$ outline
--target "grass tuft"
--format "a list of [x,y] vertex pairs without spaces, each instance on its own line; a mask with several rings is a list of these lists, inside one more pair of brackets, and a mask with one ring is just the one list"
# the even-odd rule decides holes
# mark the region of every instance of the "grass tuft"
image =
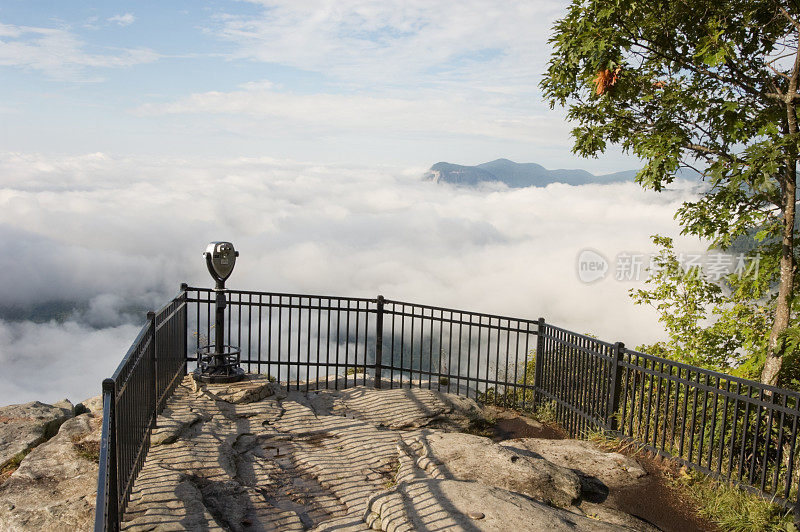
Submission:
[[496,423],[496,419],[490,416],[478,416],[470,417],[469,423],[464,432],[474,435],[485,437],[491,437],[495,435],[495,431],[494,428]]
[[718,525],[723,530],[733,532],[750,532],[771,531],[798,532],[793,521],[792,512],[784,509],[761,497],[744,491],[734,485],[719,482],[699,473],[688,471],[684,468],[681,473],[674,481],[689,493],[692,498],[697,502],[699,514]]
[[555,401],[546,401],[540,403],[537,407],[534,416],[536,418],[540,421],[545,423],[552,424],[557,423],[556,414],[556,405]]
[[18,468],[23,459],[30,453],[31,449],[27,449],[18,453],[11,458],[0,470],[0,484],[4,483]]
[[99,463],[100,451],[100,441],[82,441],[80,436],[73,436],[71,440],[76,451],[79,456],[87,460],[95,463]]

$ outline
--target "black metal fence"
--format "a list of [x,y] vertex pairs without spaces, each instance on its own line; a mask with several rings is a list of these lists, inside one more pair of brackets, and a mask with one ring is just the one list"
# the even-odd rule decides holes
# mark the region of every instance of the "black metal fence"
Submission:
[[[548,324],[544,319],[530,320],[388,300],[380,296],[375,299],[229,290],[225,321],[227,343],[240,346],[242,364],[248,371],[268,374],[298,390],[370,385],[380,387],[423,387],[469,396],[479,401],[529,411],[546,408],[573,437],[600,430],[637,442],[645,448],[793,508],[798,498],[798,445],[797,441],[800,394],[626,349],[622,343],[609,343]],[[214,327],[215,290],[183,286],[180,295],[147,322],[112,378],[104,381],[104,416],[96,530],[117,529],[133,483],[147,452],[156,417],[190,360],[196,361],[195,349],[208,344]]]
[[111,378],[104,380],[102,385],[103,415],[96,508],[95,530],[118,530],[135,480],[149,450],[150,436],[156,422],[156,416],[162,411],[167,400],[185,373],[187,340],[187,313],[186,294],[184,290],[176,298],[157,312],[148,313],[148,319]]
[[581,435],[593,430],[602,430],[637,443],[642,447],[721,480],[733,483],[746,490],[761,495],[788,509],[798,510],[798,418],[800,414],[800,394],[795,392],[627,349],[622,342],[612,344],[542,323],[537,354],[534,394],[543,401],[551,401],[556,419],[573,435]]

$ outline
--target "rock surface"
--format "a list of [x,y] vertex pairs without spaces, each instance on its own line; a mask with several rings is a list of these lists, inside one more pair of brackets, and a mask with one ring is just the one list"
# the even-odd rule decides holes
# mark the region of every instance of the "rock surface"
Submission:
[[413,530],[444,527],[455,530],[549,529],[554,530],[615,530],[627,527],[591,519],[574,503],[581,498],[581,477],[567,467],[492,442],[487,438],[455,432],[482,415],[480,407],[473,401],[430,390],[414,389],[377,390],[361,386],[342,390],[288,391],[272,385],[272,393],[250,395],[252,399],[244,402],[232,384],[222,391],[186,381],[177,389],[160,419],[149,455],[136,483],[126,515],[126,530],[222,529],[233,530],[267,529],[332,531]]
[[89,530],[93,527],[98,467],[96,460],[99,447],[102,415],[87,413],[64,422],[56,436],[37,447],[27,455],[18,468],[0,488],[0,531],[38,530],[55,531]]
[[[133,488],[123,527],[128,530],[289,530],[338,531],[449,529],[454,530],[650,530],[636,519],[584,500],[598,485],[611,486],[640,474],[635,461],[596,449],[589,444],[559,441],[555,447],[532,439],[511,440],[498,444],[486,438],[459,431],[473,430],[475,421],[486,422],[482,408],[470,399],[424,389],[376,390],[367,386],[305,392],[289,390],[260,376],[252,376],[237,385],[197,385],[188,376],[177,388],[157,422],[148,456]],[[91,450],[99,447],[101,414],[95,412],[99,402],[93,398],[82,403],[88,411],[64,423],[56,436],[33,450],[0,489],[0,529],[82,530],[92,528],[97,470]]]
[[602,451],[590,442],[579,440],[557,440],[526,438],[505,441],[500,444],[510,451],[532,458],[538,457],[572,470],[581,478],[583,492],[607,493],[608,489],[630,484],[637,479],[644,477],[647,473],[636,460],[619,453]]
[[417,456],[417,465],[433,478],[471,480],[527,495],[557,506],[566,507],[577,501],[581,493],[581,481],[576,473],[532,453],[520,453],[493,442],[487,438],[461,433],[429,433],[408,440],[408,444]]
[[4,467],[16,456],[26,452],[50,438],[56,433],[63,422],[73,416],[73,405],[65,400],[53,405],[49,405],[36,401],[28,403],[7,406],[0,408],[0,468]]
[[366,524],[381,530],[412,531],[421,530],[475,530],[490,531],[527,530],[531,531],[540,530],[603,531],[620,530],[619,526],[606,523],[553,507],[514,492],[476,482],[451,480],[425,479],[400,484],[396,489],[385,493],[371,501],[371,512],[366,518]]

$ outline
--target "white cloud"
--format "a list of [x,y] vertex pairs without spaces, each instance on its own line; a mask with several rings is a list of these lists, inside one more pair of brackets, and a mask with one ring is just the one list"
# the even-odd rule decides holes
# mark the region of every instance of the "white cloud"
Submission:
[[[107,375],[134,337],[136,328],[122,325],[145,320],[128,307],[152,308],[175,293],[181,280],[204,287],[211,283],[200,254],[209,240],[231,239],[242,253],[228,287],[289,292],[375,296],[531,318],[545,316],[550,322],[633,345],[662,335],[652,311],[631,305],[626,291],[634,285],[608,278],[588,286],[577,279],[575,257],[584,248],[594,248],[612,260],[621,251],[652,252],[648,235],[657,232],[677,236],[673,213],[682,200],[693,196],[687,188],[659,194],[642,191],[636,183],[577,187],[562,185],[512,190],[497,186],[479,190],[453,188],[420,181],[421,168],[411,169],[324,165],[268,158],[210,159],[120,158],[98,153],[79,157],[51,157],[34,154],[0,154],[0,242],[6,290],[0,305],[46,304],[56,298],[82,302],[79,310],[63,324],[0,323],[0,358],[15,361],[6,372],[1,388],[26,399],[68,393],[75,401],[96,393],[102,375]],[[27,375],[57,359],[67,349],[66,361],[85,360],[103,367],[80,381],[69,371],[48,373],[49,382],[29,379]],[[701,247],[697,241],[679,236],[678,249],[688,253]]]
[[141,116],[190,114],[205,115],[230,115],[248,119],[248,126],[236,126],[240,130],[264,128],[271,131],[298,130],[319,134],[335,134],[350,133],[387,135],[395,132],[487,137],[504,140],[515,140],[547,145],[556,142],[563,146],[569,146],[569,126],[558,112],[537,111],[527,102],[520,102],[515,98],[497,97],[492,102],[473,94],[455,94],[442,91],[418,91],[413,95],[396,96],[363,94],[301,94],[276,90],[263,81],[244,85],[242,90],[227,92],[213,91],[193,94],[172,102],[161,104],[145,104],[134,111]]
[[138,331],[139,326],[127,324],[98,330],[72,321],[57,323],[6,322],[0,319],[0,363],[4,369],[0,376],[0,405],[29,402],[35,400],[51,403],[67,397],[74,403],[99,394],[101,382],[113,372]]
[[88,69],[128,67],[133,65],[152,62],[158,59],[158,54],[149,49],[141,48],[126,49],[112,53],[97,54],[86,52],[84,43],[67,28],[48,28],[0,24],[0,66],[27,68],[40,71],[55,79],[72,80],[85,79],[84,71]]
[[500,4],[491,0],[469,0],[456,3],[443,1],[415,0],[397,0],[377,3],[364,0],[295,2],[291,0],[253,0],[264,8],[258,15],[219,16],[219,26],[213,29],[218,35],[237,44],[236,57],[281,64],[328,74],[346,83],[403,84],[412,79],[417,83],[445,81],[485,85],[516,85],[533,86],[546,60],[545,45],[551,22],[564,11],[564,3],[555,1],[513,1]]
[[120,26],[124,27],[130,25],[135,22],[136,18],[132,13],[123,13],[125,14],[117,15],[113,16],[107,19],[108,22],[115,23]]

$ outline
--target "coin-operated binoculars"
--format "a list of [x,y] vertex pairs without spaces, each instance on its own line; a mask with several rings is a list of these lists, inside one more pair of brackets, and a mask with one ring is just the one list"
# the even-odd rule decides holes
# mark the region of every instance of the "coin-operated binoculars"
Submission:
[[215,288],[216,298],[215,339],[214,345],[200,346],[197,352],[198,358],[198,366],[194,372],[195,381],[209,383],[229,383],[243,379],[244,371],[240,366],[240,348],[225,344],[224,337],[224,314],[227,303],[225,293],[225,282],[232,272],[239,252],[234,250],[233,244],[229,242],[211,242],[207,247],[203,255],[209,272],[216,282]]

